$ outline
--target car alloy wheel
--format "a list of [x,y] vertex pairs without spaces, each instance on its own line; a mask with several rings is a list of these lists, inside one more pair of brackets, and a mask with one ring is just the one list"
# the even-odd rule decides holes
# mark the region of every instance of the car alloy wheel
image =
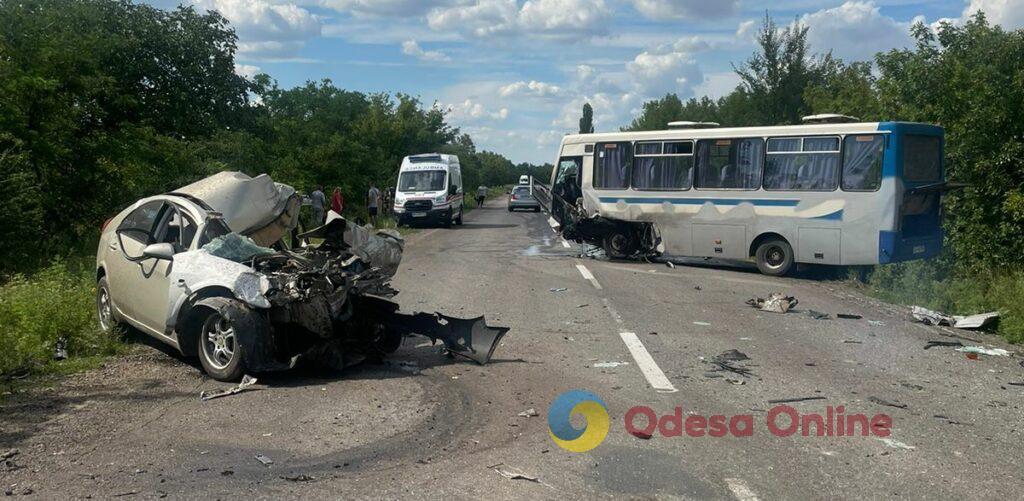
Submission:
[[212,367],[218,370],[224,370],[229,366],[235,356],[237,346],[235,333],[230,321],[219,314],[213,314],[208,317],[204,323],[201,331],[203,352],[203,356]]

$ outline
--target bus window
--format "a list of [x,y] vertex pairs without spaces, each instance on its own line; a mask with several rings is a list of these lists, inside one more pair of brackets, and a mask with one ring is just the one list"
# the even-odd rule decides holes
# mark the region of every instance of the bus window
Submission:
[[596,145],[593,186],[598,189],[626,189],[629,185],[632,157],[632,144],[628,142],[620,142],[616,143],[600,143]]
[[844,139],[842,186],[843,191],[877,191],[881,184],[881,178],[885,140],[882,135],[851,135]]
[[774,138],[768,140],[763,188],[769,190],[834,191],[839,185],[840,141],[838,137],[806,137],[804,138]]
[[632,178],[632,188],[639,190],[688,190],[691,186],[693,163],[693,143],[689,141],[682,142],[648,143],[636,143]]
[[937,182],[941,180],[941,164],[942,158],[941,139],[937,136],[907,135],[903,137],[904,150],[903,156],[904,180],[914,182]]
[[697,189],[738,189],[755,190],[760,186],[763,161],[764,141],[758,137],[747,139],[716,139],[699,141],[697,151]]

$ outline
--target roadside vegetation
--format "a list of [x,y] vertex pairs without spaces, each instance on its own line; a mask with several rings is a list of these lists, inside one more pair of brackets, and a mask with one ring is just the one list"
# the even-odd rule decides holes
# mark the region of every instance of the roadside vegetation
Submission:
[[1019,301],[1024,295],[1024,253],[1024,30],[1010,31],[991,25],[981,13],[962,25],[942,24],[935,30],[920,23],[911,29],[916,47],[877,54],[873,61],[843,61],[829,54],[815,54],[806,42],[807,28],[796,25],[779,28],[767,17],[759,34],[760,52],[736,68],[742,82],[734,91],[716,100],[701,98],[684,101],[672,94],[645,104],[641,113],[625,130],[659,130],[672,120],[714,121],[726,126],[799,124],[802,116],[820,113],[841,113],[869,121],[909,121],[939,124],[946,129],[946,180],[969,185],[965,190],[947,193],[944,204],[946,238],[944,255],[934,260],[877,267],[867,274],[863,289],[880,298],[897,303],[921,305],[953,314],[970,314],[996,310],[1003,313],[998,332],[1012,342],[1024,342],[1024,310]]

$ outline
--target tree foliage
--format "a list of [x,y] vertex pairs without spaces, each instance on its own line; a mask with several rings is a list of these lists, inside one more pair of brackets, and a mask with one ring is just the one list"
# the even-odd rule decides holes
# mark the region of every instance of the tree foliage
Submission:
[[234,73],[237,35],[221,15],[184,6],[168,11],[126,0],[26,0],[0,3],[0,206],[5,217],[0,220],[0,271],[25,270],[49,261],[53,256],[91,250],[103,221],[138,198],[169,190],[221,170],[239,170],[252,174],[269,173],[277,180],[307,191],[315,184],[342,187],[349,207],[360,208],[369,182],[384,186],[395,180],[402,156],[442,150],[460,154],[468,187],[478,183],[500,184],[514,181],[521,170],[497,154],[476,151],[471,139],[446,123],[444,112],[409,95],[367,94],[340,89],[327,79],[284,90],[264,74],[249,80]]
[[589,102],[583,104],[582,111],[582,115],[579,121],[579,134],[589,134],[594,133],[593,109]]

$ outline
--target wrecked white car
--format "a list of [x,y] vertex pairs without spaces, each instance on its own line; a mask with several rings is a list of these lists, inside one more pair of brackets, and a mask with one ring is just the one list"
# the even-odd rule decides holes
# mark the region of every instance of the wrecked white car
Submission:
[[405,335],[416,333],[444,342],[448,352],[486,364],[507,328],[488,328],[482,318],[463,320],[436,314],[401,314],[391,298],[398,293],[389,284],[401,260],[404,244],[399,234],[358,226],[333,213],[325,226],[297,235],[301,197],[291,186],[274,183],[266,174],[252,178],[239,172],[222,172],[173,192],[140,200],[104,224],[97,254],[97,313],[102,328],[109,331],[122,321],[176,348],[185,356],[198,356],[205,371],[218,380],[238,380],[244,373],[289,369],[303,358],[312,358],[340,368],[368,357],[379,357],[398,349]]

